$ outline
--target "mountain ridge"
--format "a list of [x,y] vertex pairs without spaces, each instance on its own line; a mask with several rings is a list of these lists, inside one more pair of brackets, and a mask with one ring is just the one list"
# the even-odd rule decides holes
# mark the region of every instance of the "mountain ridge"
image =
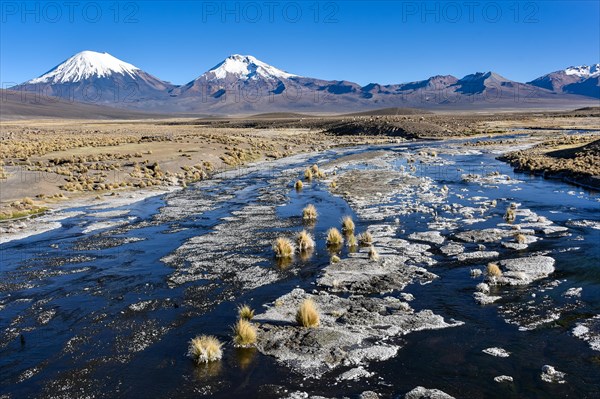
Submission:
[[[309,111],[340,112],[387,107],[421,107],[430,108],[462,105],[475,107],[528,106],[525,102],[538,101],[542,107],[554,103],[584,102],[596,98],[597,78],[600,74],[598,65],[573,67],[543,76],[527,83],[513,81],[493,71],[471,73],[461,78],[450,75],[436,75],[420,81],[385,85],[370,83],[364,86],[347,80],[327,80],[297,75],[272,66],[250,55],[233,54],[184,85],[173,85],[107,53],[99,53],[87,50],[76,54],[46,73],[13,88],[27,90],[40,86],[44,93],[52,96],[67,97],[74,101],[98,103],[115,107],[154,112],[199,112],[232,113]],[[94,91],[105,96],[90,96]]]
[[564,93],[580,95],[600,99],[600,87],[599,83],[600,73],[600,64],[571,66],[564,69],[548,73],[526,83],[528,84],[560,93]]

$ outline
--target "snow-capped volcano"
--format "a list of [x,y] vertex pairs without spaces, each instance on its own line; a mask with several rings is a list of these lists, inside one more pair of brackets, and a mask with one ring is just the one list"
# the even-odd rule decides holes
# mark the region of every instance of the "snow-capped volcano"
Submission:
[[133,65],[120,60],[110,54],[91,51],[83,51],[73,56],[51,70],[39,77],[26,82],[26,84],[51,84],[74,83],[91,78],[98,78],[109,77],[114,74],[126,75],[133,78],[140,69]]
[[565,75],[572,75],[584,78],[600,76],[600,64],[596,64],[588,66],[587,65],[577,66],[572,66],[564,70]]
[[298,76],[286,72],[265,63],[252,56],[235,54],[230,56],[207,72],[203,75],[207,80],[222,79],[226,79],[230,77],[234,77],[239,80],[260,79],[270,79],[268,80],[287,79]]
[[233,54],[194,80],[174,90],[172,96],[193,97],[199,96],[216,99],[223,101],[227,92],[229,97],[254,95],[265,98],[274,94],[280,94],[291,86],[299,84],[293,80],[301,78],[300,77],[267,64],[250,55]]
[[96,103],[114,106],[137,107],[147,107],[154,100],[164,100],[169,98],[169,94],[175,86],[159,79],[145,72],[132,64],[125,62],[107,53],[101,53],[93,51],[83,51],[76,54],[54,68],[37,78],[28,81],[14,88],[43,93],[45,95],[55,96],[66,100]]

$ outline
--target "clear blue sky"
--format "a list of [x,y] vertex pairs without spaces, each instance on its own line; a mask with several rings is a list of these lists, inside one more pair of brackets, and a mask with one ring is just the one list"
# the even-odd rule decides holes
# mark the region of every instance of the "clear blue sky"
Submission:
[[86,50],[105,51],[162,79],[181,85],[192,80],[232,53],[250,54],[272,65],[296,74],[326,79],[343,79],[365,84],[370,82],[397,83],[423,79],[436,74],[451,74],[461,77],[471,72],[493,70],[513,80],[524,81],[567,66],[600,62],[600,1],[457,1],[453,2],[389,1],[372,2],[354,1],[284,1],[227,2],[225,10],[222,1],[137,1],[105,2],[78,0],[79,6],[70,6],[68,1],[36,2],[2,1],[0,48],[0,77],[5,88],[7,82],[21,82],[40,75],[79,51]]

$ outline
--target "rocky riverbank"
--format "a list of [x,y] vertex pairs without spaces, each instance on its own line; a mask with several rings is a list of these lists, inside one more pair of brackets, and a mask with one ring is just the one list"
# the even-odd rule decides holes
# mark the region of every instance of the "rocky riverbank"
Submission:
[[510,163],[518,172],[528,172],[550,178],[559,179],[582,186],[600,190],[600,135],[572,135],[547,140],[530,148],[512,152],[503,155],[498,159]]

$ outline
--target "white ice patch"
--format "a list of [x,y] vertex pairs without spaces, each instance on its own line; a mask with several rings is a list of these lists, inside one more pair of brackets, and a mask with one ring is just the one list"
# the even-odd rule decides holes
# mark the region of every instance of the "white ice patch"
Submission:
[[482,352],[492,356],[505,358],[510,356],[509,352],[502,348],[496,347],[490,347],[483,350],[482,351]]

